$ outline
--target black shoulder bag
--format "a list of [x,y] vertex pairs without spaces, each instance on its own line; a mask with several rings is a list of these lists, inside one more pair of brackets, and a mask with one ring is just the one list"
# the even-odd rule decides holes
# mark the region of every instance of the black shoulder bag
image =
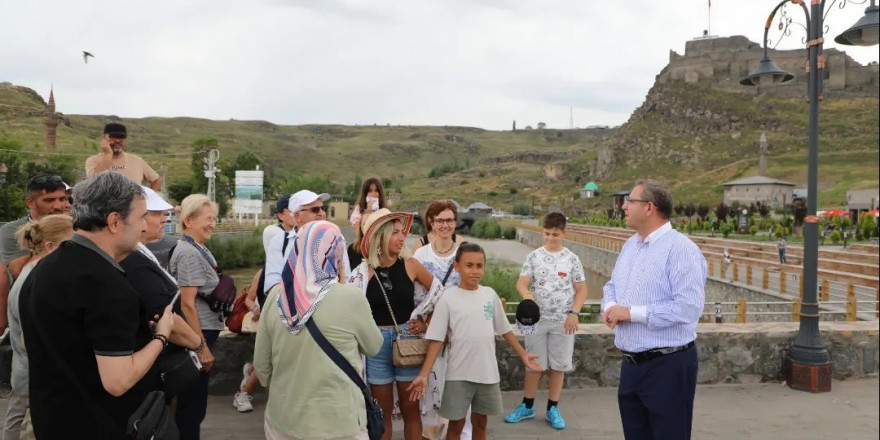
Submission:
[[219,320],[224,321],[227,316],[231,315],[234,302],[237,295],[236,288],[233,280],[230,276],[223,274],[213,257],[200,245],[195,242],[191,237],[183,234],[183,239],[185,240],[197,249],[217,274],[219,279],[218,283],[214,290],[208,295],[199,294],[208,304],[211,311],[220,314]]
[[371,394],[366,384],[353,367],[325,337],[317,327],[313,319],[309,319],[305,326],[316,342],[331,359],[362,391],[365,403],[367,423],[367,430],[370,440],[379,440],[384,432],[383,412],[378,403]]

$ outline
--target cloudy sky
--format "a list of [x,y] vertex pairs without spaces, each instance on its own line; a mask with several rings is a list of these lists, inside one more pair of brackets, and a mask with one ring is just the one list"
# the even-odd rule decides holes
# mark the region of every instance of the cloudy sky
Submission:
[[[0,80],[31,87],[45,96],[53,83],[59,111],[71,114],[115,114],[123,117],[190,116],[217,119],[259,119],[281,124],[331,123],[358,124],[462,125],[507,130],[515,119],[520,127],[543,121],[551,127],[568,127],[571,107],[576,126],[622,124],[642,101],[660,70],[667,64],[670,49],[683,54],[685,43],[707,28],[707,0],[639,0],[627,1],[565,0],[188,0],[184,1],[0,0]],[[711,12],[711,33],[718,36],[743,35],[760,42],[765,18],[776,2],[765,0],[713,0]],[[849,5],[828,15],[830,40],[863,15],[864,5]],[[862,63],[878,60],[878,49],[874,48],[845,48],[849,54]],[[791,38],[782,41],[780,48],[801,48],[801,34],[797,28]],[[85,64],[80,53],[83,49],[96,55]],[[788,8],[801,23],[803,13]]]

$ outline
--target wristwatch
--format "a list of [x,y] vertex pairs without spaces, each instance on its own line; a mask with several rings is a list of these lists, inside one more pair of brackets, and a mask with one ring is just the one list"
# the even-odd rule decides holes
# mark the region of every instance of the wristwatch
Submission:
[[578,317],[580,317],[580,313],[574,310],[568,310],[567,312],[568,314],[572,314]]

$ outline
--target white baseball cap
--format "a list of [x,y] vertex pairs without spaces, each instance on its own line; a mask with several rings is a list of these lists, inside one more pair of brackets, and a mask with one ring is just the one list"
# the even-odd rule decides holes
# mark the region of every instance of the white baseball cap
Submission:
[[299,211],[300,207],[306,205],[310,204],[318,200],[325,201],[329,200],[330,196],[328,193],[317,194],[309,190],[302,190],[293,194],[290,198],[288,208],[292,215]]
[[142,186],[142,189],[144,193],[146,202],[146,207],[147,211],[163,211],[172,210],[173,206],[166,202],[162,197],[162,196],[152,189],[148,187]]

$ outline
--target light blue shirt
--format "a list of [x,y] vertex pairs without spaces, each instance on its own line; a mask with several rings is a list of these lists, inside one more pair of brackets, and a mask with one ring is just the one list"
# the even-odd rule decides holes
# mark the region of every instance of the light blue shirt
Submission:
[[638,233],[628,239],[623,246],[610,279],[603,289],[602,310],[617,305],[630,308],[631,322],[620,322],[615,328],[615,344],[620,350],[630,352],[641,352],[657,348],[681,346],[695,340],[697,323],[703,311],[707,270],[707,263],[699,248],[687,237],[674,230],[668,222],[643,239]]

